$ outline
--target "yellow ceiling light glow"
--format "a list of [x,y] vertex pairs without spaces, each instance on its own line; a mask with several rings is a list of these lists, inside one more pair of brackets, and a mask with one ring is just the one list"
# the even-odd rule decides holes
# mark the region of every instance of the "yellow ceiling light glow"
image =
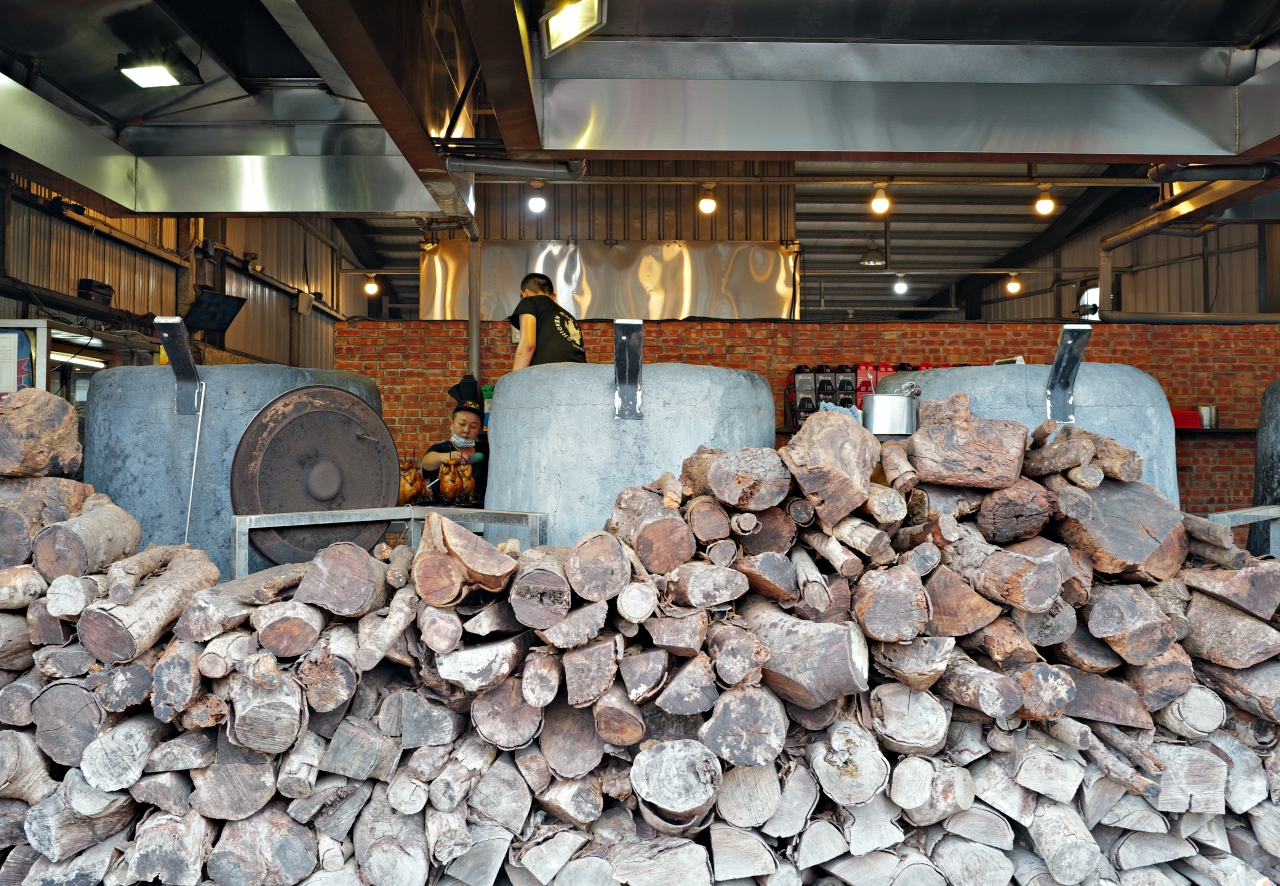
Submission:
[[1017,279],[1017,274],[1010,274],[1010,277],[1006,284],[1007,291],[1014,294],[1018,293],[1022,288],[1021,284]]
[[877,214],[883,214],[889,210],[890,206],[890,202],[885,191],[884,187],[877,187],[873,200],[871,202],[871,209]]
[[364,288],[365,293],[371,296],[376,295],[379,291],[379,286],[374,277],[375,276],[371,274],[367,276]]
[[717,203],[714,197],[714,193],[715,183],[705,183],[701,186],[704,188],[704,194],[698,203],[698,207],[701,212],[708,215],[714,213],[717,207]]
[[605,24],[607,11],[607,0],[572,0],[542,17],[539,22],[543,46],[543,57],[550,57]]
[[145,65],[147,66],[121,68],[120,72],[141,88],[169,87],[180,85],[179,81],[175,78],[168,68],[162,65]]
[[908,293],[908,285],[905,279],[905,274],[897,274],[898,278],[893,287],[895,293],[900,295]]
[[1055,203],[1049,193],[1051,186],[1050,184],[1040,184],[1041,193],[1035,204],[1035,208],[1038,213],[1042,215],[1047,215],[1053,212],[1055,208]]

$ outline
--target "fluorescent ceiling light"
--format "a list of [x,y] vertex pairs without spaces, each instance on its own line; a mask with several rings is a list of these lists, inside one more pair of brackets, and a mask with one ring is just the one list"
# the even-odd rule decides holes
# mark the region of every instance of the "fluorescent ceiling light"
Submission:
[[74,355],[57,352],[50,352],[49,357],[54,360],[58,361],[59,365],[66,364],[98,369],[103,369],[106,365],[104,361]]
[[549,57],[606,24],[607,0],[571,0],[571,2],[561,4],[559,8],[543,16],[539,21],[543,46],[543,57]]
[[120,71],[138,86],[144,88],[167,87],[180,85],[180,83],[164,65],[145,65],[137,67],[122,67]]
[[51,329],[50,336],[56,340],[65,341],[76,346],[100,349],[104,347],[104,342],[98,338],[76,333],[69,332],[58,329]]

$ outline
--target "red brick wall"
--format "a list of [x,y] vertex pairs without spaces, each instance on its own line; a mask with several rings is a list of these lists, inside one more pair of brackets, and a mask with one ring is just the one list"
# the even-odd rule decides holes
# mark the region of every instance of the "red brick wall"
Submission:
[[[985,323],[831,324],[778,322],[666,321],[646,323],[645,357],[648,362],[704,363],[759,372],[770,380],[782,425],[782,393],[786,375],[798,363],[852,363],[860,361],[959,364],[984,364],[998,358],[1022,355],[1030,363],[1050,363],[1056,350],[1059,325],[1038,323]],[[1148,372],[1161,383],[1173,409],[1217,404],[1220,428],[1255,427],[1261,396],[1267,384],[1280,375],[1275,356],[1280,345],[1280,329],[1274,326],[1186,326],[1096,325],[1086,357],[1091,361],[1126,363]],[[467,370],[466,323],[453,321],[401,322],[360,320],[337,326],[337,367],[374,377],[382,389],[385,418],[405,459],[448,437],[446,392]],[[1198,512],[1248,506],[1252,500],[1254,439],[1248,435],[1178,436],[1179,484],[1185,509]],[[482,366],[487,383],[509,371],[514,350],[507,322],[485,323],[482,332]],[[612,324],[606,320],[582,322],[588,361],[609,362],[612,358]]]

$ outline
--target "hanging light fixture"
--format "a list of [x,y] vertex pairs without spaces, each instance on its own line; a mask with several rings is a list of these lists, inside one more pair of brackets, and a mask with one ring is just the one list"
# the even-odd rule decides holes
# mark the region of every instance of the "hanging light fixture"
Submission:
[[1006,284],[1006,288],[1009,293],[1018,293],[1022,287],[1020,282],[1018,281],[1016,273],[1011,273],[1009,279]]
[[379,286],[373,274],[368,274],[364,286],[364,290],[366,294],[371,296],[376,295],[379,291]]
[[530,197],[527,204],[530,211],[536,214],[542,213],[547,208],[547,201],[541,194],[544,182],[535,180],[530,182],[530,185],[535,191],[534,195]]
[[861,265],[872,267],[883,267],[888,263],[884,252],[874,244],[865,251],[859,261]]
[[702,185],[704,192],[702,197],[698,203],[698,207],[701,212],[708,215],[714,213],[717,207],[717,202],[714,197],[715,182],[709,182]]
[[1049,193],[1052,184],[1043,183],[1039,185],[1041,193],[1035,204],[1035,208],[1038,213],[1042,215],[1047,215],[1053,212],[1055,208],[1055,203]]
[[117,70],[140,88],[170,87],[184,85],[202,85],[203,81],[196,65],[175,46],[167,45],[158,52],[139,52],[118,54]]
[[877,185],[877,189],[870,205],[873,212],[877,214],[883,214],[887,212],[891,205],[883,185]]
[[905,279],[905,274],[899,273],[893,288],[895,293],[901,295],[908,293],[908,285]]
[[551,56],[603,26],[607,17],[607,0],[574,0],[561,4],[538,20],[544,58]]

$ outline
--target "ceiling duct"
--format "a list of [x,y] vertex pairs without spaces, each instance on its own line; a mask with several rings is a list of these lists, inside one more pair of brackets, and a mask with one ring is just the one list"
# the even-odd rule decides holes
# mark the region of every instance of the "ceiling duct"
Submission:
[[446,169],[452,173],[472,173],[544,181],[570,181],[582,178],[586,171],[585,160],[572,160],[564,162],[540,161],[525,161],[459,157],[449,156],[444,158]]
[[1147,176],[1153,182],[1159,183],[1180,182],[1207,182],[1233,180],[1240,181],[1264,181],[1280,175],[1280,164],[1268,163],[1242,165],[1232,164],[1207,164],[1203,165],[1165,164],[1152,165]]

